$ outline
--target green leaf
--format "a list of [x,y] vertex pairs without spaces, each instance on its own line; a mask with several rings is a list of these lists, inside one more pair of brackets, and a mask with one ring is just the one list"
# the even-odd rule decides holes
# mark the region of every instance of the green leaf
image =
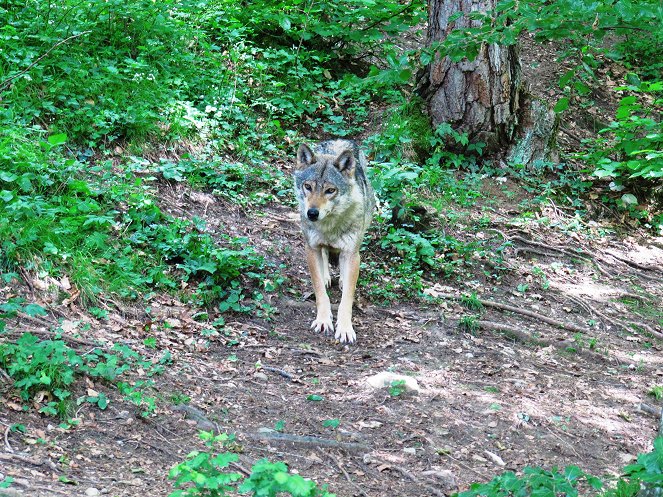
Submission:
[[569,98],[567,97],[561,97],[563,98],[559,99],[554,108],[554,112],[559,113],[565,111],[569,106]]
[[48,137],[48,143],[54,146],[60,145],[66,143],[67,139],[67,135],[63,133],[58,133],[60,134],[55,134]]
[[291,28],[291,22],[289,17],[285,16],[279,19],[279,24],[284,31],[289,31]]
[[636,205],[638,204],[638,201],[636,197],[632,194],[626,194],[621,197],[622,202],[627,206]]
[[575,74],[575,70],[568,70],[559,80],[559,86],[562,90],[565,87],[574,76]]
[[312,395],[307,396],[307,400],[312,401],[322,401],[323,399],[323,397],[319,395],[314,394],[310,394]]
[[18,177],[17,175],[6,171],[0,171],[0,180],[7,182],[11,182],[15,181]]
[[340,420],[338,419],[328,419],[323,422],[323,426],[326,427],[330,427],[336,429],[340,424]]
[[11,201],[14,197],[14,193],[11,191],[6,190],[2,190],[1,192],[0,190],[0,200],[7,202]]
[[36,316],[43,316],[47,315],[47,313],[45,309],[41,306],[36,304],[29,304],[24,307],[23,306],[22,312],[23,312],[28,315],[33,317]]

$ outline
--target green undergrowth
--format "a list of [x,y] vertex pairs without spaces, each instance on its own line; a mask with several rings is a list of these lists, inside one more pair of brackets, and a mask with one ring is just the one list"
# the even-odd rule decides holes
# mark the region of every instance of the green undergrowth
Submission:
[[240,494],[258,497],[274,497],[288,495],[295,497],[336,497],[328,491],[326,485],[320,486],[313,481],[291,472],[284,462],[271,462],[266,459],[259,460],[251,467],[249,475],[245,477],[229,469],[232,464],[239,460],[239,455],[231,450],[237,447],[234,436],[223,433],[218,435],[201,431],[200,436],[208,450],[190,452],[185,460],[171,468],[168,477],[174,481],[175,490],[168,497],[223,497]]
[[81,293],[85,303],[93,303],[103,295],[117,295],[122,298],[136,299],[153,290],[179,292],[183,281],[189,286],[183,296],[194,303],[203,305],[215,301],[225,303],[235,310],[244,310],[243,300],[250,298],[257,303],[265,273],[271,271],[247,240],[221,234],[214,239],[207,231],[203,221],[196,219],[191,221],[172,217],[158,207],[152,178],[137,176],[129,165],[118,164],[111,160],[86,161],[73,157],[65,147],[66,137],[62,134],[45,137],[35,131],[0,129],[0,238],[2,246],[1,268],[8,273],[20,268],[58,279],[66,276]]
[[663,437],[659,437],[654,442],[653,450],[649,453],[639,454],[636,462],[623,468],[619,477],[600,479],[585,472],[577,466],[567,466],[562,470],[555,468],[548,470],[540,468],[525,468],[520,476],[510,471],[497,476],[487,483],[476,483],[471,485],[469,490],[454,495],[454,497],[523,497],[527,496],[548,497],[577,497],[581,495],[600,497],[635,497],[639,495],[658,495],[663,487]]
[[166,180],[178,182],[186,182],[196,189],[208,190],[214,194],[242,206],[251,207],[265,204],[269,202],[282,203],[292,203],[292,180],[275,166],[262,162],[248,160],[242,161],[231,161],[219,158],[193,158],[187,157],[177,161],[163,160],[153,168],[155,172],[160,174]]
[[[53,339],[42,339],[30,333],[24,333],[14,342],[0,343],[0,367],[13,381],[13,386],[21,402],[37,405],[39,413],[66,418],[73,417],[76,406],[86,402],[94,405],[103,410],[112,402],[103,392],[82,394],[75,399],[75,392],[83,390],[76,383],[79,378],[83,377],[102,382],[117,389],[126,399],[132,402],[140,409],[143,416],[147,416],[155,410],[155,399],[147,395],[152,382],[151,377],[161,373],[170,360],[168,351],[155,360],[145,357],[123,344],[115,344],[109,349],[95,348],[82,354],[71,347],[56,334]],[[14,300],[0,306],[0,315],[9,316],[22,306]],[[132,370],[141,369],[145,378],[134,384],[125,378]]]
[[[363,263],[365,268],[360,274],[364,293],[379,302],[389,302],[401,297],[414,298],[425,297],[423,290],[438,280],[461,278],[484,270],[476,261],[491,254],[498,260],[500,248],[478,240],[470,234],[482,227],[475,222],[466,218],[462,211],[472,206],[482,197],[479,178],[475,172],[480,164],[482,144],[471,144],[466,135],[454,131],[447,124],[432,129],[420,99],[401,97],[393,100],[387,119],[378,132],[366,140],[372,161],[369,174],[380,202],[375,221],[369,231]],[[490,277],[499,275],[489,272]]]
[[[274,463],[264,459],[252,465],[248,477],[230,470],[230,466],[238,460],[237,445],[232,435],[201,432],[200,437],[205,443],[207,450],[197,450],[190,453],[185,460],[172,468],[169,474],[176,488],[168,497],[195,497],[210,496],[223,497],[237,492],[254,496],[275,497],[279,495],[290,495],[294,497],[334,497],[325,486],[321,488],[313,481],[292,473],[283,462]],[[577,466],[570,465],[561,470],[557,468],[547,469],[527,467],[519,474],[510,471],[497,476],[487,483],[473,483],[468,490],[453,495],[457,497],[577,497],[581,495],[591,495],[597,497],[635,497],[643,494],[643,487],[647,487],[651,495],[663,486],[663,436],[654,441],[653,451],[639,455],[636,462],[624,467],[617,478],[599,478],[585,472]]]

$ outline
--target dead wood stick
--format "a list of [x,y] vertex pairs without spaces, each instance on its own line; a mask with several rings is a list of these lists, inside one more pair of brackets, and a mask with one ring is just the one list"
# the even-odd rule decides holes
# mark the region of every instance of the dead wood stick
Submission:
[[318,449],[321,454],[325,455],[334,462],[339,469],[344,475],[346,479],[356,490],[359,494],[365,497],[368,497],[366,493],[353,481],[343,466],[340,460],[329,452],[326,452],[321,449]]
[[40,56],[23,70],[14,75],[10,76],[0,83],[0,91],[1,91],[8,87],[11,82],[15,79],[26,73],[49,54],[52,51],[59,46],[71,40],[84,35],[91,33],[91,31],[86,31],[70,36],[68,38],[61,40],[55,44],[43,54]]
[[364,444],[358,443],[337,441],[337,440],[321,438],[310,436],[303,436],[277,432],[261,433],[249,433],[245,432],[241,434],[251,439],[264,440],[274,442],[282,442],[319,447],[333,447],[350,451],[367,451],[371,448]]
[[[57,339],[55,332],[44,330],[36,330],[32,329],[27,331],[12,330],[5,333],[4,336],[20,336],[26,333],[30,333],[34,335],[38,335],[46,338],[52,340]],[[97,347],[101,346],[99,344],[89,340],[78,338],[63,334],[59,335],[59,339],[74,344],[86,345],[88,346]]]
[[14,453],[14,451],[9,442],[8,434],[11,429],[12,425],[7,425],[4,434],[5,447],[5,451],[10,453]]
[[31,69],[44,58],[52,51],[59,46],[73,39],[90,33],[92,31],[86,31],[73,35],[60,41],[54,45],[43,54],[40,56],[26,68],[18,73],[7,78],[0,83],[0,91],[1,91],[8,87],[11,82],[15,79],[26,73]]
[[0,453],[0,461],[12,462],[14,460],[24,463],[36,466],[41,466],[45,465],[54,471],[58,471],[57,465],[48,459],[43,460],[39,459],[31,458],[31,457],[15,453],[10,454],[6,454]]
[[[505,304],[489,300],[477,299],[482,305],[512,312],[530,317],[554,326],[578,333],[586,333],[585,329],[575,325],[566,323],[540,314],[535,312]],[[440,294],[436,295],[439,297],[457,300],[459,300],[463,297],[450,294]]]
[[628,333],[632,333],[634,331],[632,326],[640,327],[653,336],[663,340],[663,334],[655,330],[646,324],[639,322],[625,322],[616,318],[608,316],[595,308],[579,297],[569,296],[570,299],[585,308],[588,312],[593,313],[602,318],[608,323],[614,323]]
[[638,408],[643,412],[650,414],[656,417],[663,415],[663,409],[656,407],[650,405],[645,403],[641,403]]
[[262,364],[260,368],[270,372],[276,373],[285,378],[291,380],[293,380],[293,375],[282,369]]

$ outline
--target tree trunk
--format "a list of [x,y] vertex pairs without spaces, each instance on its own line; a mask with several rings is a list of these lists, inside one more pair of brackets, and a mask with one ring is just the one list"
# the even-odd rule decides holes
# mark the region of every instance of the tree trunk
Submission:
[[[550,159],[557,124],[555,117],[546,104],[532,99],[523,82],[517,45],[508,46],[488,45],[483,44],[475,61],[452,62],[449,58],[438,58],[425,68],[419,83],[419,90],[427,103],[433,126],[448,122],[458,132],[467,133],[471,142],[483,142],[487,153],[496,154],[518,163],[529,165],[540,159]],[[465,16],[449,23],[450,17],[458,12],[467,13],[495,8],[496,0],[429,0],[429,17],[428,42],[442,41],[451,30],[477,26],[478,21],[471,21]]]

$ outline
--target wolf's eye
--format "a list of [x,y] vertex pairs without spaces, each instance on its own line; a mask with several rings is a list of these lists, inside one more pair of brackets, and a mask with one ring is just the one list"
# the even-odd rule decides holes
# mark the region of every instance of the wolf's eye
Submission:
[[306,183],[304,185],[304,189],[309,192],[312,191],[312,188],[310,184]]
[[337,190],[334,188],[330,188],[325,191],[326,194],[331,195],[335,193],[336,193]]

